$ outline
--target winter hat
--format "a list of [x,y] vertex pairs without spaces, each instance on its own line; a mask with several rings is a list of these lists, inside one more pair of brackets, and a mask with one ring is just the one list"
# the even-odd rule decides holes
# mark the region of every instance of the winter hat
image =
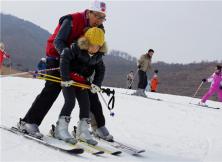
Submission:
[[101,1],[96,0],[92,2],[90,7],[89,10],[99,12],[106,14],[106,4],[105,3]]
[[84,36],[85,36],[91,45],[96,45],[103,46],[105,40],[104,35],[104,31],[102,29],[95,27],[91,28],[89,28],[86,32]]
[[43,57],[42,59],[41,57],[41,61],[46,62],[46,58]]
[[0,42],[0,48],[3,52],[5,50],[5,46],[3,42]]
[[156,70],[154,70],[154,73],[158,73],[159,72],[156,68]]
[[216,69],[221,71],[222,67],[221,65],[217,65],[216,68]]

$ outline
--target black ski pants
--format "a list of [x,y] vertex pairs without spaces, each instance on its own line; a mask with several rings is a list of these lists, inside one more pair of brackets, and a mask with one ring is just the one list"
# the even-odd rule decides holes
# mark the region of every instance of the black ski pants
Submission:
[[103,126],[105,126],[105,118],[103,114],[102,106],[97,93],[94,94],[89,91],[90,106],[90,110],[93,114],[98,128],[99,128]]
[[[57,98],[61,90],[61,88],[60,83],[56,83],[51,81],[46,81],[45,86],[41,92],[36,98],[31,106],[29,110],[23,119],[23,121],[28,122],[26,123],[31,123],[35,124],[40,125],[45,116],[50,109]],[[47,69],[55,68],[59,67],[59,60],[53,59],[49,58],[51,59],[47,59]],[[48,71],[47,74],[52,75],[58,77],[60,77],[60,73],[59,70],[55,70],[51,71]]]
[[60,113],[60,116],[71,116],[72,110],[74,109],[75,105],[75,101],[77,98],[78,104],[79,102],[80,112],[79,117],[80,119],[85,118],[89,118],[90,105],[89,94],[88,96],[88,91],[89,90],[76,87],[71,86],[69,87],[63,87],[62,90],[65,101],[65,102],[62,109]]
[[138,73],[139,78],[138,87],[140,89],[145,89],[147,85],[147,77],[146,72],[145,72],[141,70],[139,70]]

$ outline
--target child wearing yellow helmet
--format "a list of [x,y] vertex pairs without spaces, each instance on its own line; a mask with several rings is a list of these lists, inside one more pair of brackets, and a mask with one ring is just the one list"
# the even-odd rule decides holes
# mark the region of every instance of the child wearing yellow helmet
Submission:
[[[62,81],[61,83],[63,94],[65,101],[64,105],[60,113],[55,129],[54,136],[59,139],[72,143],[76,143],[76,138],[79,139],[95,146],[98,143],[92,137],[88,129],[88,124],[90,108],[89,91],[78,87],[71,86],[73,82],[78,82],[86,84],[88,83],[88,78],[92,76],[95,71],[94,78],[91,84],[91,92],[96,93],[100,91],[100,87],[104,78],[105,68],[102,57],[107,51],[104,35],[104,31],[102,29],[95,27],[88,29],[83,36],[78,41],[73,43],[70,48],[64,49],[61,55],[60,62],[60,69]],[[80,120],[79,120],[75,139],[69,134],[68,130],[64,131],[63,127],[64,123],[69,124],[69,122],[64,122],[70,120],[71,113],[75,105],[75,99],[77,99],[79,104],[80,110]]]

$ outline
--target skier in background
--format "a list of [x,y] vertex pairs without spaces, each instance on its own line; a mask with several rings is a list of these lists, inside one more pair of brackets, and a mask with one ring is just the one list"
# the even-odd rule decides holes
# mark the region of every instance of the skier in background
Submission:
[[5,58],[9,59],[10,57],[10,55],[5,52],[5,46],[3,42],[0,42],[0,74],[2,74],[2,66]]
[[199,105],[203,106],[207,106],[206,103],[207,100],[215,93],[217,93],[218,97],[218,99],[221,103],[222,101],[222,66],[218,65],[217,65],[215,69],[215,71],[210,77],[206,79],[207,78],[202,79],[202,82],[207,82],[205,81],[211,82],[211,84],[210,88],[206,94],[204,95],[199,103]]
[[[39,62],[37,67],[39,71],[40,70],[45,70],[46,68],[46,58],[42,57],[44,58],[41,58],[40,62]],[[47,73],[43,71],[42,73]]]
[[157,73],[158,75],[158,70],[156,70],[155,69],[154,74],[151,80],[151,85],[150,86],[151,92],[156,92],[158,87],[159,82],[158,77]]
[[134,80],[134,73],[135,72],[131,71],[130,72],[127,76],[127,87],[128,89],[132,89],[132,85]]
[[147,53],[142,55],[138,61],[138,73],[139,79],[138,88],[136,92],[133,94],[136,95],[146,97],[147,97],[145,93],[145,89],[147,85],[147,77],[146,73],[150,70],[152,69],[151,66],[152,57],[154,53],[154,50],[153,49],[149,49]]
[[46,74],[46,71],[43,70],[46,70],[46,58],[43,57],[43,59],[42,57],[37,66],[37,70],[36,70],[34,75],[33,76],[35,79],[38,73],[38,71],[41,71],[41,73]]

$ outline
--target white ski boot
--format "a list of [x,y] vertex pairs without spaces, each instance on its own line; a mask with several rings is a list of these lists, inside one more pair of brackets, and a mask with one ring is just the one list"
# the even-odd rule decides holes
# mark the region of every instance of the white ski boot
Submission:
[[104,126],[102,126],[102,127],[94,129],[93,130],[93,134],[98,137],[110,142],[114,141],[113,140],[113,136],[109,133],[108,129]]
[[209,106],[205,103],[201,101],[197,104],[204,107],[208,107]]
[[77,142],[77,141],[74,136],[73,138],[68,131],[68,126],[71,118],[68,116],[61,116],[57,122],[56,121],[56,126],[54,132],[54,137],[56,138],[72,144],[76,144]]
[[145,90],[143,89],[139,89],[141,88],[137,89],[135,93],[133,93],[133,95],[145,97],[147,97],[145,93]]
[[76,134],[76,138],[81,141],[83,141],[89,144],[93,145],[97,145],[99,143],[93,139],[90,133],[89,128],[88,122],[88,118],[84,118],[82,119],[78,122],[78,124]]
[[21,118],[18,124],[17,122],[17,127],[19,130],[20,131],[36,138],[37,138],[41,139],[43,136],[44,135],[40,133],[39,129],[37,124],[34,124],[28,123],[24,121],[21,120]]

